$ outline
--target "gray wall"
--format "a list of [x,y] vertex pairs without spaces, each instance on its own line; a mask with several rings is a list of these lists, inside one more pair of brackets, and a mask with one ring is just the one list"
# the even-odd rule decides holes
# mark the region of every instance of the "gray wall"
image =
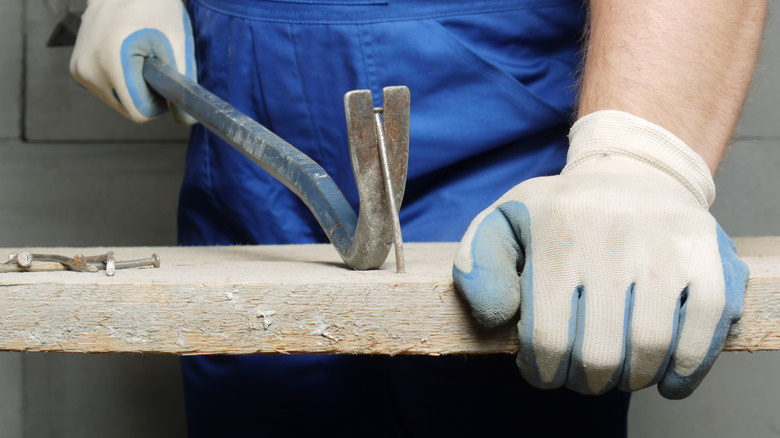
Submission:
[[[1,0],[0,7],[0,103],[0,188],[0,247],[75,245],[166,245],[175,243],[175,209],[184,161],[186,130],[163,119],[140,127],[125,121],[72,82],[67,71],[70,48],[45,49],[49,32],[68,7],[81,10],[84,0]],[[163,356],[0,353],[0,438],[182,436],[185,432],[182,389],[177,358]],[[634,394],[630,416],[631,437],[717,437],[726,436],[775,437],[780,435],[780,380],[773,377],[780,366],[780,353],[724,354],[696,393],[684,401],[664,401],[652,387]],[[780,125],[777,112],[780,86],[773,80],[780,68],[780,55],[775,47],[780,40],[780,29],[770,23],[754,90],[746,108],[736,143],[717,175],[718,198],[712,212],[732,236],[780,235]],[[773,16],[780,14],[780,5],[772,1]]]
[[[0,247],[73,246],[172,245],[176,243],[175,214],[185,155],[187,130],[164,119],[140,127],[123,119],[75,84],[67,71],[71,48],[45,48],[45,43],[56,22],[63,17],[67,7],[83,10],[83,1],[33,0],[1,0],[0,9],[0,97],[0,188]],[[42,354],[0,353],[0,438],[41,437],[185,437],[184,395],[176,356]]]

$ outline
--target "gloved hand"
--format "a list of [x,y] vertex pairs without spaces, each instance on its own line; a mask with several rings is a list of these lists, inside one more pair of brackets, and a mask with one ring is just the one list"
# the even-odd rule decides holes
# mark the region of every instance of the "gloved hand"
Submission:
[[661,127],[624,112],[601,111],[585,116],[572,127],[566,167],[560,175],[533,179],[519,184],[475,218],[459,246],[453,270],[455,284],[471,306],[477,319],[489,327],[509,322],[519,312],[518,332],[520,349],[517,362],[524,379],[541,389],[564,386],[585,394],[598,394],[616,386],[624,390],[635,390],[658,383],[659,393],[668,398],[684,398],[697,387],[723,348],[729,327],[740,318],[749,270],[737,257],[734,245],[708,211],[716,193],[710,172],[704,161],[681,140]]
[[[143,59],[147,57],[157,57],[190,78],[195,79],[196,73],[192,31],[189,17],[180,0],[90,0],[84,14],[70,63],[70,71],[75,80],[103,100],[107,104],[135,122],[144,122],[162,114],[167,110],[166,103],[147,86],[142,76]],[[194,123],[194,119],[182,112],[174,109],[174,116],[183,123]]]

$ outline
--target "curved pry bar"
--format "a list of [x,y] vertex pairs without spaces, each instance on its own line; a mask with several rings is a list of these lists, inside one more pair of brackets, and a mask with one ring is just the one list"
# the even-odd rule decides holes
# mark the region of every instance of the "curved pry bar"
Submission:
[[[191,116],[292,190],[309,208],[346,264],[355,269],[375,269],[381,266],[387,258],[393,239],[392,219],[388,214],[387,200],[384,193],[375,132],[360,141],[362,146],[370,147],[372,158],[365,161],[358,157],[358,168],[377,178],[362,189],[359,181],[360,208],[357,216],[331,177],[317,163],[261,125],[166,64],[150,57],[144,64],[143,75],[150,87]],[[406,178],[406,158],[408,154],[408,89],[404,87],[392,87],[406,89],[406,106],[394,111],[390,119],[406,117],[406,134],[399,135],[390,155],[399,154],[403,157],[403,182]],[[369,95],[368,109],[365,113],[366,121],[373,129],[373,109]],[[359,99],[355,103],[362,107],[366,103]],[[352,129],[348,129],[352,144]],[[361,178],[356,170],[356,181]]]

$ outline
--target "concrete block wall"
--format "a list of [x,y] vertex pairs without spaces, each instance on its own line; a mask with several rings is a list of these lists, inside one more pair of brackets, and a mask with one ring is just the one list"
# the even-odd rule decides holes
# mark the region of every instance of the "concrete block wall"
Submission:
[[2,102],[2,111],[0,111],[0,139],[17,139],[21,137],[22,103],[23,92],[22,88],[23,56],[22,46],[23,40],[23,27],[22,23],[23,9],[21,0],[13,0],[0,4],[0,30],[2,34],[0,41],[0,53],[4,56],[3,61],[0,65],[0,102]]
[[[83,10],[85,0],[3,0],[0,4],[0,152],[0,187],[6,188],[0,198],[0,247],[73,245],[175,245],[175,211],[184,162],[186,130],[164,119],[139,127],[108,110],[98,100],[74,84],[67,71],[70,48],[45,48],[45,42],[56,21],[68,10]],[[77,437],[172,437],[185,435],[183,396],[177,358],[161,356],[0,353],[0,438]],[[780,366],[780,353],[724,354],[697,392],[686,400],[673,402],[661,399],[653,387],[634,394],[630,415],[630,437],[718,437],[725,436],[774,437],[780,434],[780,382],[773,377]],[[777,117],[780,88],[772,78],[780,71],[780,28],[770,21],[757,77],[734,145],[716,177],[718,196],[712,212],[731,236],[780,235],[780,128]],[[772,16],[780,16],[780,5],[771,2]]]
[[[85,0],[3,0],[0,5],[0,129],[0,208],[0,247],[70,246],[176,245],[176,208],[184,165],[187,129],[165,119],[138,126],[109,110],[69,77],[68,62],[72,48],[47,48],[45,44],[55,24],[69,9],[79,11],[85,8]],[[186,435],[182,385],[176,356],[25,354],[0,352],[0,438],[74,437],[182,437]]]

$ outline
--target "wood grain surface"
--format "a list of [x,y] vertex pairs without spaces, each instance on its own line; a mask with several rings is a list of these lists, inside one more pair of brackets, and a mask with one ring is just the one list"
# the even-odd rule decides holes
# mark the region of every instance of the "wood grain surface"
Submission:
[[[454,354],[511,353],[517,351],[514,323],[490,331],[477,326],[451,280],[451,264],[457,244],[451,243],[406,244],[407,274],[396,274],[390,258],[382,270],[358,272],[346,268],[330,245],[195,247],[113,248],[118,259],[144,258],[158,252],[163,263],[159,269],[143,268],[117,271],[113,278],[101,273],[53,272],[0,273],[0,350],[107,353],[116,352],[187,354],[313,353],[372,354]],[[752,269],[742,321],[731,329],[727,350],[780,350],[780,237],[734,239],[744,260]],[[48,252],[68,255],[106,252],[100,248],[35,248],[32,252]],[[0,255],[20,249],[0,249]]]

